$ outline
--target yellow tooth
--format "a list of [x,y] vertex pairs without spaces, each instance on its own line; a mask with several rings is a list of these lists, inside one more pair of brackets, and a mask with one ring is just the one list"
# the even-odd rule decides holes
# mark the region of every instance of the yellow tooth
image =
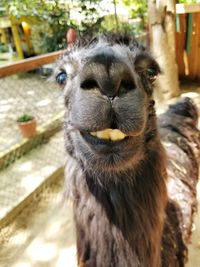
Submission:
[[105,129],[105,130],[94,132],[89,133],[93,136],[97,137],[101,139],[107,139],[107,140],[109,139],[113,141],[121,140],[125,138],[126,136],[126,134],[125,134],[119,130],[117,129]]
[[96,137],[97,136],[97,132],[90,132],[91,135]]
[[105,130],[96,132],[98,138],[103,139],[109,139],[110,137],[109,133],[109,129],[107,129]]
[[109,132],[110,138],[113,142],[114,141],[125,139],[124,138],[127,136],[119,130],[117,129],[115,129]]

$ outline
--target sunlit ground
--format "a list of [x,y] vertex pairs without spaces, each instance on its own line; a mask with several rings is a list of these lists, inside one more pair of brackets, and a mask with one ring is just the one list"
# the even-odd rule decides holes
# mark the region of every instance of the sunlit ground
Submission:
[[[35,240],[31,243],[17,262],[12,265],[12,267],[31,267],[35,266],[40,267],[44,266],[65,267],[63,266],[76,267],[76,249],[74,243],[74,233],[72,227],[69,223],[69,218],[65,218],[68,216],[65,211],[63,215],[58,213],[54,215],[45,227],[38,234]],[[54,217],[55,221],[52,221]],[[65,213],[66,217],[64,215]]]
[[55,116],[63,112],[64,108],[63,102],[62,91],[56,84],[47,80],[47,78],[42,78],[41,75],[33,74],[20,75],[14,75],[3,78],[1,78],[0,95],[0,128],[5,130],[0,131],[0,155],[5,153],[14,146],[22,142],[23,138],[19,130],[16,122],[17,118],[23,114],[29,114],[35,117],[39,128],[44,127],[47,123],[52,121]]
[[76,266],[75,232],[73,228],[72,211],[71,206],[64,201],[63,182],[63,177],[59,177],[50,187],[46,187],[40,194],[35,196],[32,200],[14,220],[0,230],[0,267],[46,267],[50,266],[54,267],[67,266],[72,267]]
[[48,143],[38,147],[37,149],[34,149],[24,157],[22,157],[14,164],[12,164],[7,168],[2,171],[0,175],[1,179],[0,188],[0,220],[16,206],[27,197],[38,187],[52,174],[59,168],[64,165],[64,156],[63,133],[59,132],[53,136]]

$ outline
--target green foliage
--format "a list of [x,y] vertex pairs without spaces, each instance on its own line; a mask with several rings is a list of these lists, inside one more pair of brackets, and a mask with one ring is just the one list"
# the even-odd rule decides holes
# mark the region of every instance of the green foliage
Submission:
[[79,0],[79,5],[80,3],[79,10],[80,11],[78,11],[83,18],[80,25],[79,26],[79,31],[81,36],[88,34],[92,32],[95,32],[100,25],[102,20],[101,16],[100,15],[101,11],[99,5],[101,1],[102,0]]
[[7,14],[10,15],[17,17],[24,16],[32,16],[42,20],[44,19],[48,19],[48,15],[54,8],[57,9],[58,3],[60,1],[56,0],[50,1],[48,3],[44,0],[18,0],[1,0],[1,7],[2,5],[5,9]]
[[8,52],[9,50],[9,48],[7,44],[0,43],[0,53]]
[[[80,0],[80,11],[79,9],[80,14],[84,17],[84,21],[83,19],[80,26],[79,25],[80,36],[91,36],[96,35],[102,33],[111,32],[120,32],[132,34],[136,29],[135,25],[130,24],[127,20],[121,19],[117,14],[100,16],[100,14],[105,13],[103,14],[108,13],[105,7],[100,6],[101,0],[92,0],[94,1],[89,0],[85,1],[86,0]],[[107,6],[113,7],[113,12],[115,8],[115,5],[120,1],[109,0],[107,2]]]
[[124,0],[122,1],[125,6],[129,8],[129,14],[130,18],[141,18],[141,21],[140,28],[143,29],[146,27],[147,23],[147,5],[148,1],[146,0]]
[[41,39],[42,41],[41,46],[44,50],[46,47],[46,52],[50,52],[62,49],[66,46],[66,33],[69,26],[67,23],[69,20],[69,15],[66,11],[64,8],[64,10],[58,7],[56,7],[58,8],[53,10],[48,13],[47,22],[48,20],[48,26],[50,30],[50,35],[48,31],[44,31],[40,32]]
[[43,23],[48,24],[47,28],[38,34],[39,38],[38,42],[39,42],[40,49],[44,52],[50,52],[58,50],[64,48],[66,44],[65,36],[70,23],[69,18],[69,13],[64,6],[60,5],[58,0],[47,1],[43,0],[2,0],[1,5],[5,8],[7,15],[17,17],[17,18],[25,16],[26,17],[33,17],[37,19],[39,25]]
[[20,115],[17,119],[17,122],[27,122],[32,120],[35,118],[31,115],[27,114],[22,114],[24,115]]
[[100,33],[111,32],[111,31],[114,32],[118,31],[118,32],[126,34],[135,35],[140,32],[140,25],[135,24],[135,23],[133,24],[127,21],[125,21],[119,17],[118,18],[118,25],[116,25],[115,19],[114,15],[109,15],[102,18],[101,26],[100,24],[99,31]]
[[195,3],[199,3],[199,1],[195,0],[180,0],[177,2],[181,3],[190,4]]
[[[127,33],[138,33],[145,28],[146,22],[147,4],[147,0],[108,0],[105,6],[101,5],[102,0],[79,0],[77,1],[69,0],[65,2],[58,0],[1,0],[0,6],[6,10],[7,15],[17,17],[33,17],[40,23],[34,23],[31,26],[31,36],[33,45],[36,53],[47,53],[65,48],[66,44],[66,34],[69,27],[77,28],[80,36],[92,36],[107,31],[121,31]],[[105,16],[106,10],[108,6],[113,7],[113,12],[116,8],[116,2],[123,2],[130,12],[130,18],[136,18],[140,17],[140,23],[137,22],[132,24],[121,20],[116,14],[108,16]],[[82,19],[80,24],[71,20],[71,14],[76,10],[80,15]],[[73,5],[74,3],[74,8],[68,9],[66,7],[66,3]]]

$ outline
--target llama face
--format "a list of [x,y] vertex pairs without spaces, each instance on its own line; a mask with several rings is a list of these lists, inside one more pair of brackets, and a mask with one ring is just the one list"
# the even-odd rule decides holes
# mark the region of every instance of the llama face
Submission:
[[57,75],[57,82],[65,85],[64,91],[67,110],[65,127],[66,139],[66,149],[88,167],[93,168],[120,169],[131,162],[136,162],[143,157],[146,129],[148,124],[150,109],[152,109],[151,100],[153,81],[159,70],[157,63],[142,49],[141,50],[138,46],[131,50],[126,46],[114,45],[104,42],[100,42],[94,44],[89,47],[74,50],[59,63]]

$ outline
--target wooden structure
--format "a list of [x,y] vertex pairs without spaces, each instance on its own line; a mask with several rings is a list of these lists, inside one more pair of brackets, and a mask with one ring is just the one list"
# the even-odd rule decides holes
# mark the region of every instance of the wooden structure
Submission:
[[188,79],[193,80],[200,80],[200,22],[200,4],[177,4],[176,7],[176,55],[178,67],[178,70],[180,78]]
[[28,71],[41,67],[43,65],[48,64],[53,62],[61,56],[64,52],[65,51],[62,50],[58,51],[42,55],[33,57],[23,60],[7,65],[0,67],[0,77],[8,76],[9,75],[16,74],[21,72]]
[[[17,53],[17,57],[18,59],[22,59],[26,56],[24,56],[25,53],[30,56],[34,53],[32,44],[30,38],[31,31],[30,30],[30,24],[35,23],[38,21],[34,18],[24,17],[17,18],[13,17],[0,17],[0,31],[2,42],[6,44],[11,45],[12,42],[15,49]],[[10,32],[10,36],[8,36],[8,32]]]

